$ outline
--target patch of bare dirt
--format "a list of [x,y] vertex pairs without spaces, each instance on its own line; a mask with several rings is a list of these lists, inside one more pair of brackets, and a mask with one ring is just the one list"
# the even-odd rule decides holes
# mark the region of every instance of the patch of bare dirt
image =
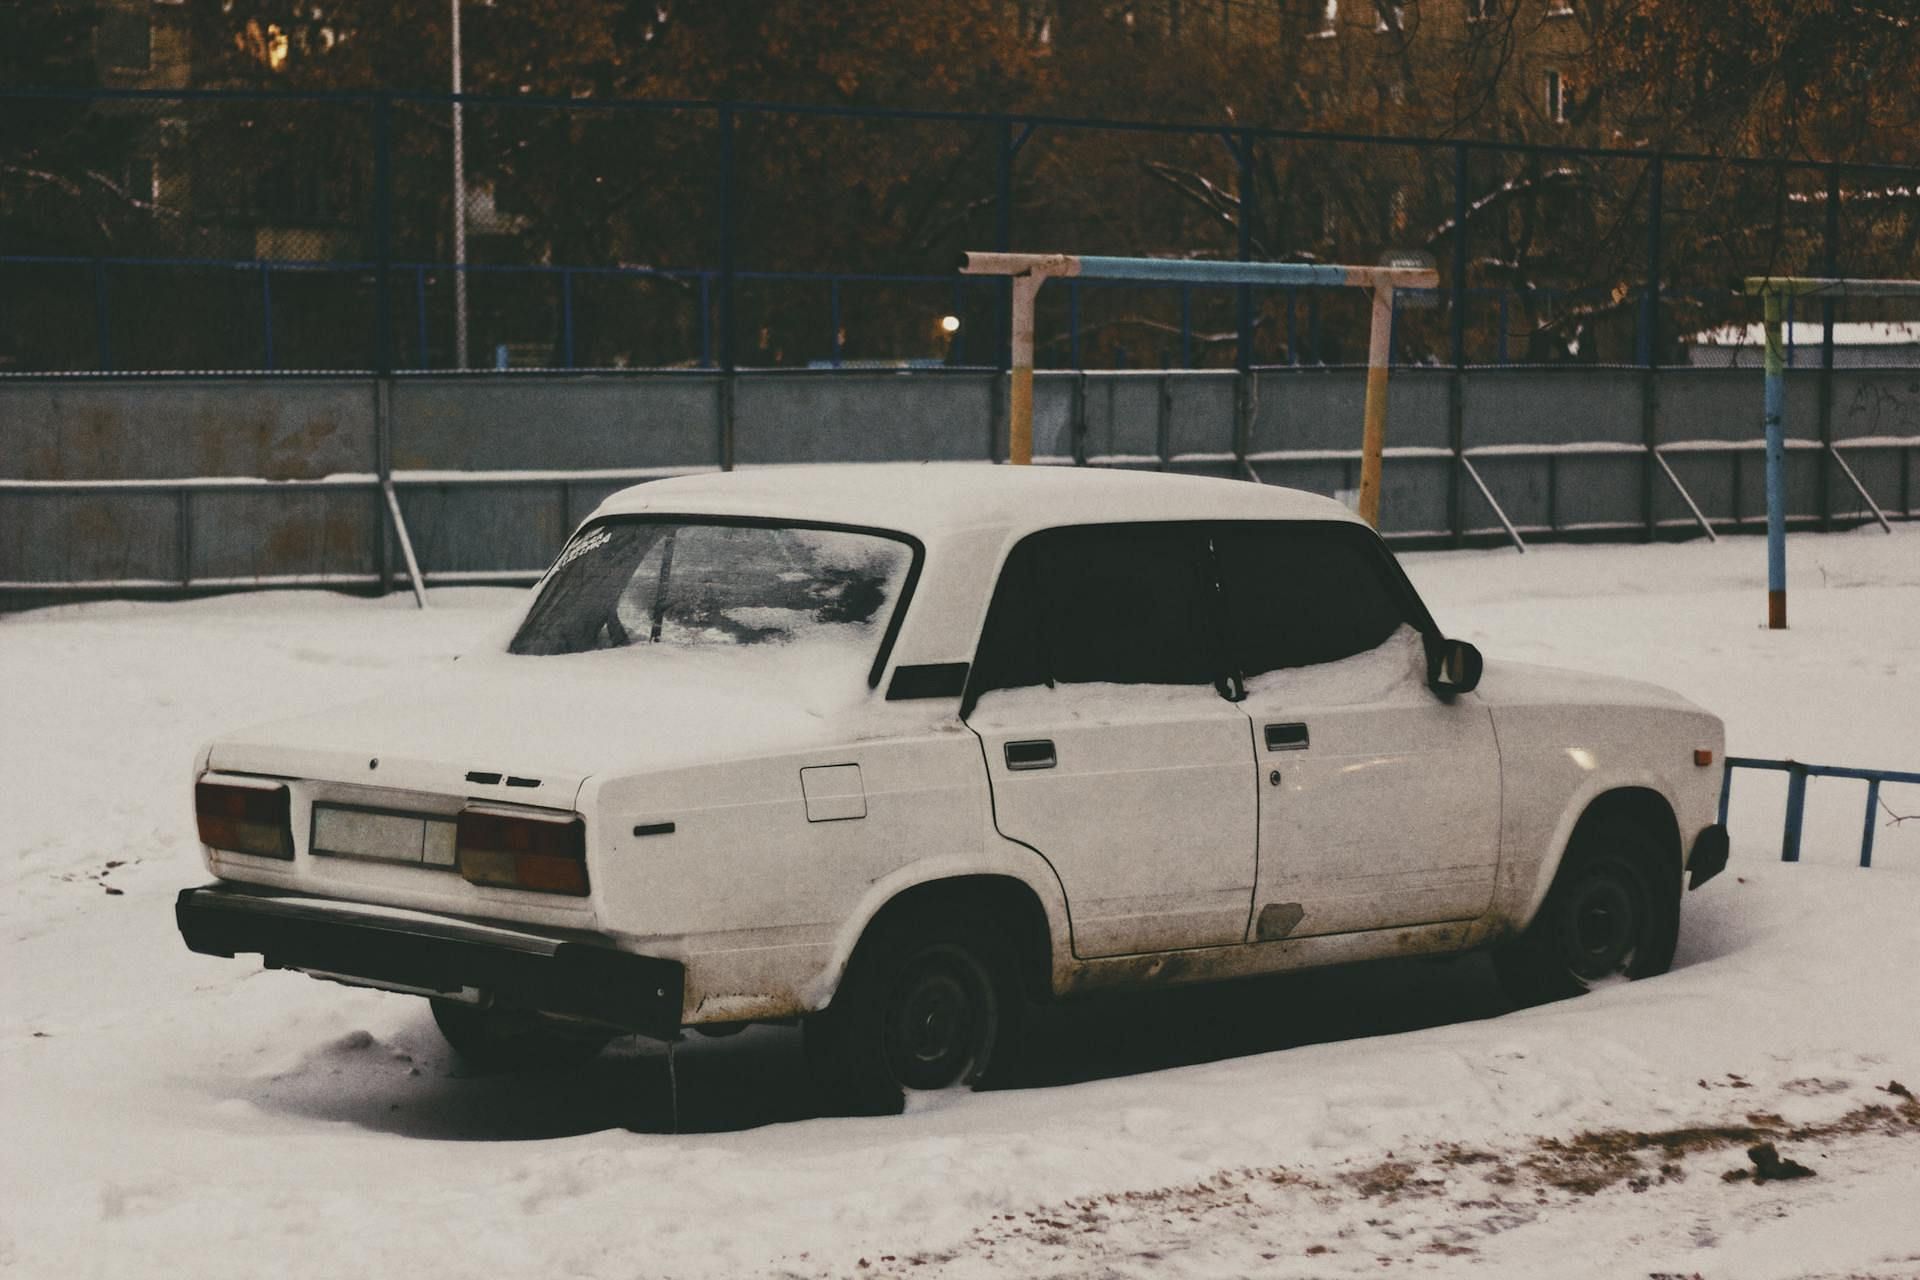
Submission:
[[[1097,1258],[1125,1266],[1107,1271],[1114,1275],[1219,1232],[1259,1233],[1263,1260],[1285,1255],[1315,1257],[1361,1244],[1352,1237],[1328,1245],[1330,1217],[1303,1231],[1284,1208],[1303,1192],[1324,1210],[1362,1222],[1367,1234],[1414,1254],[1465,1256],[1476,1253],[1475,1242],[1533,1221],[1559,1198],[1589,1198],[1623,1185],[1634,1194],[1686,1180],[1690,1161],[1738,1149],[1748,1163],[1717,1170],[1721,1180],[1763,1182],[1813,1176],[1813,1170],[1795,1158],[1843,1136],[1920,1137],[1920,1100],[1897,1080],[1876,1088],[1889,1099],[1857,1106],[1829,1122],[1794,1126],[1774,1112],[1751,1111],[1735,1122],[1658,1130],[1598,1129],[1503,1151],[1451,1143],[1409,1152],[1389,1152],[1374,1164],[1318,1178],[1281,1166],[1227,1170],[1189,1184],[1088,1196],[1023,1212],[995,1215],[952,1250],[860,1260],[862,1274],[912,1274],[962,1258],[1048,1258],[1047,1274],[1083,1274]],[[1453,1196],[1448,1228],[1422,1227],[1371,1208]]]

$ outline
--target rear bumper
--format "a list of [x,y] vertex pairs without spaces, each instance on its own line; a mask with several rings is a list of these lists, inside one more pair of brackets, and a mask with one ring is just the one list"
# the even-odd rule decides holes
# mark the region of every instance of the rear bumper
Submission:
[[1697,889],[1722,871],[1728,863],[1730,848],[1729,830],[1724,826],[1716,823],[1703,828],[1696,838],[1688,860],[1689,889]]
[[681,963],[513,929],[311,898],[262,893],[215,885],[181,891],[176,902],[176,923],[190,951],[229,958],[242,953],[260,953],[267,967],[296,970],[349,983],[461,998],[500,1008],[535,1010],[665,1039],[675,1038],[681,1024],[685,972]]

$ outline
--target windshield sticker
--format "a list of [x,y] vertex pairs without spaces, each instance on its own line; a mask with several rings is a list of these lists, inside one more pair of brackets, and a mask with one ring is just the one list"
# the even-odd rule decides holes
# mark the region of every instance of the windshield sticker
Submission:
[[606,545],[612,536],[604,526],[595,529],[578,539],[564,550],[553,568],[557,571],[579,557]]

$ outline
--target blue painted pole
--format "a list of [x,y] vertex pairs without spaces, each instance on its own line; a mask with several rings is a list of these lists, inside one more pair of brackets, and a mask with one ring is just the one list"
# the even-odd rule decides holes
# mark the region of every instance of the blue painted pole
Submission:
[[1804,766],[1790,762],[1789,784],[1782,845],[1782,862],[1799,862],[1800,854],[1806,790],[1808,775]]
[[1780,292],[1770,290],[1764,294],[1765,356],[1764,414],[1768,549],[1768,629],[1787,628],[1785,543],[1784,392],[1784,368],[1781,335],[1782,306]]
[[1880,781],[1877,777],[1868,780],[1865,817],[1859,865],[1864,868],[1870,867],[1875,834],[1875,819],[1878,811]]

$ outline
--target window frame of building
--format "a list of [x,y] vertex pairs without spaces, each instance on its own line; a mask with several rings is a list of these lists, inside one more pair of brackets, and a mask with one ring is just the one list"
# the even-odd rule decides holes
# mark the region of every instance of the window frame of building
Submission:
[[1557,124],[1567,124],[1566,102],[1567,84],[1564,74],[1558,68],[1547,68],[1544,73],[1544,107],[1548,121]]

